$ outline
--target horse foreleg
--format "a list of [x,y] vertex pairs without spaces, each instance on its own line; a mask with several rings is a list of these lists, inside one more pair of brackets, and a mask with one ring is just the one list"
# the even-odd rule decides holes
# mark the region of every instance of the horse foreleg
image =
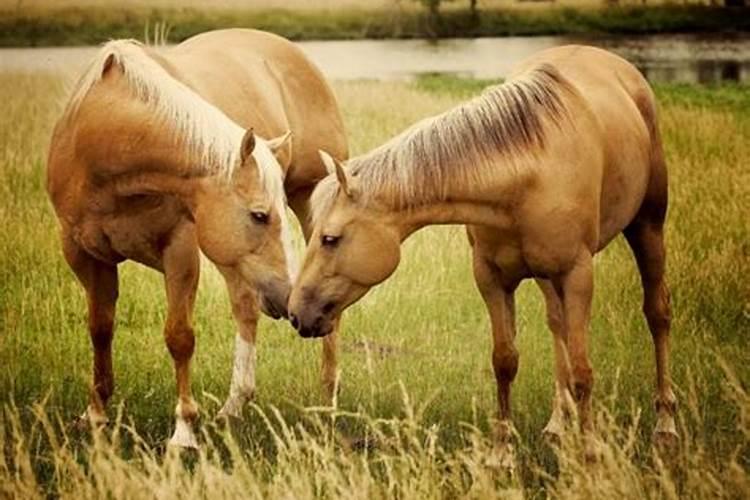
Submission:
[[198,416],[198,406],[192,397],[190,385],[190,362],[195,348],[195,339],[191,321],[199,275],[199,256],[197,244],[191,225],[185,224],[176,229],[163,253],[163,263],[168,305],[167,319],[164,332],[166,344],[174,362],[178,397],[178,403],[176,407],[176,424],[175,431],[169,442],[170,445],[188,448],[197,448],[198,444],[193,429],[193,425]]
[[323,344],[322,349],[321,379],[325,397],[330,405],[335,406],[338,382],[337,377],[337,339],[339,324],[338,317],[334,325],[333,331],[322,339]]
[[545,300],[547,320],[548,326],[553,335],[555,363],[555,391],[552,412],[549,420],[542,433],[548,438],[560,440],[567,426],[571,413],[573,400],[570,391],[572,376],[567,349],[567,334],[565,326],[563,302],[551,282],[543,279],[537,279],[536,281],[544,296]]
[[259,308],[255,293],[240,280],[228,274],[225,279],[229,293],[232,310],[238,329],[235,339],[235,347],[233,368],[229,394],[217,417],[230,417],[239,418],[245,404],[252,399],[256,385],[255,377],[256,355],[256,333],[259,316]]
[[626,238],[634,254],[641,277],[644,296],[643,309],[652,337],[655,350],[657,391],[655,402],[657,421],[654,432],[655,444],[671,446],[678,438],[674,417],[676,412],[677,402],[672,388],[669,365],[669,341],[671,317],[670,294],[664,277],[665,271],[665,254],[662,221],[643,221],[638,219],[625,230]]
[[[335,399],[338,389],[337,344],[338,331],[340,323],[340,318],[337,318],[334,324],[333,331],[328,335],[322,339],[321,374],[321,380],[324,396],[329,404],[335,404]],[[306,189],[289,196],[288,203],[294,212],[301,226],[306,243],[308,243],[312,233],[312,229],[309,214],[309,200],[311,193],[311,189]]]
[[504,282],[500,271],[495,265],[488,261],[475,250],[473,260],[473,269],[476,282],[490,315],[493,337],[492,363],[497,385],[497,393],[499,409],[499,421],[496,429],[497,447],[497,466],[511,472],[515,469],[515,459],[513,445],[513,427],[511,419],[511,386],[518,369],[518,353],[514,345],[515,333],[515,315],[514,292],[517,283]]
[[111,350],[114,328],[115,307],[118,295],[118,275],[116,266],[98,261],[86,253],[71,240],[63,237],[63,249],[66,260],[86,291],[88,308],[88,328],[94,353],[93,368],[93,379],[88,406],[80,421],[86,424],[96,426],[106,424],[108,420],[106,414],[106,405],[114,390],[114,381]]

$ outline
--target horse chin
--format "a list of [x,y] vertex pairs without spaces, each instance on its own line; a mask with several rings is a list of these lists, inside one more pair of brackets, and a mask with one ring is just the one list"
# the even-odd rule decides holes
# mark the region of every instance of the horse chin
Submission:
[[288,314],[285,306],[280,306],[276,304],[266,296],[262,294],[260,304],[261,311],[266,315],[275,320],[286,318]]

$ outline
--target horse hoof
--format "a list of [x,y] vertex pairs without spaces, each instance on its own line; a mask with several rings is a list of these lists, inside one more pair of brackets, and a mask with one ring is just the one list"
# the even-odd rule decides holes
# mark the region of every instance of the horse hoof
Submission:
[[107,426],[110,420],[104,415],[93,412],[88,408],[83,414],[73,419],[73,421],[68,425],[68,429],[75,432],[87,432],[103,428]]
[[179,436],[175,433],[170,439],[168,443],[168,447],[177,449],[198,450],[199,446],[197,440],[194,435]]
[[679,447],[679,436],[676,431],[666,430],[656,430],[652,437],[652,441],[655,448],[660,451],[670,453],[676,451]]
[[583,455],[584,463],[591,465],[599,462],[601,456],[599,444],[591,437],[585,437],[583,449]]
[[199,448],[197,440],[190,424],[186,421],[180,418],[178,418],[173,436],[169,439],[168,446],[171,447],[176,448],[197,450]]
[[563,436],[564,434],[562,426],[559,423],[550,421],[545,427],[542,431],[542,436],[544,440],[548,445],[558,447],[561,445]]
[[516,467],[515,453],[512,445],[507,443],[500,446],[486,459],[485,464],[487,468],[500,473],[511,479],[515,477]]

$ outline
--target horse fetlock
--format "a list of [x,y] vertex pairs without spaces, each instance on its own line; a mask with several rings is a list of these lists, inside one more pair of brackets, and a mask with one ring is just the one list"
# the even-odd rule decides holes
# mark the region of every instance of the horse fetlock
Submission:
[[109,423],[109,420],[104,409],[100,406],[96,404],[90,404],[87,408],[85,412],[81,417],[81,419],[86,421],[93,428],[97,428],[105,426]]
[[250,387],[241,389],[240,391],[232,391],[217,415],[218,418],[224,418],[229,417],[238,419],[242,416],[242,411],[245,405],[254,398],[254,388]]
[[199,415],[199,408],[196,402],[191,398],[182,398],[178,403],[175,410],[176,418],[184,420],[191,423],[198,419]]
[[654,407],[656,412],[659,416],[663,415],[667,415],[672,416],[676,415],[677,411],[678,404],[676,398],[670,389],[667,394],[657,396],[654,400]]

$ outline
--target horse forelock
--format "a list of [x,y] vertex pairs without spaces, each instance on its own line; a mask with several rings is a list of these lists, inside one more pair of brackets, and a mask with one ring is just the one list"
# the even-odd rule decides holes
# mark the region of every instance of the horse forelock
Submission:
[[314,225],[321,220],[324,214],[328,212],[334,202],[339,189],[339,184],[335,174],[330,174],[321,180],[316,186],[310,198],[310,222]]
[[229,118],[219,109],[205,100],[189,87],[175,78],[158,62],[148,54],[144,45],[134,40],[116,40],[105,43],[75,87],[64,114],[74,116],[81,104],[94,86],[101,81],[106,65],[111,62],[118,65],[135,97],[153,108],[155,120],[168,125],[178,141],[186,146],[188,155],[195,159],[194,165],[205,174],[215,174],[228,178],[239,164],[240,147],[244,130]]
[[[422,120],[402,133],[371,152],[347,161],[347,169],[351,175],[356,176],[360,202],[366,204],[377,198],[396,209],[407,209],[427,203],[448,199],[451,188],[458,186],[475,186],[490,183],[500,175],[512,174],[532,162],[522,160],[532,157],[543,148],[550,126],[560,127],[568,115],[563,95],[573,89],[553,66],[544,63],[520,77],[487,89],[479,96],[440,115]],[[338,191],[335,176],[329,176],[317,186],[312,199],[312,218],[317,221],[331,207]],[[497,158],[502,159],[507,167],[502,173],[497,171]]]

